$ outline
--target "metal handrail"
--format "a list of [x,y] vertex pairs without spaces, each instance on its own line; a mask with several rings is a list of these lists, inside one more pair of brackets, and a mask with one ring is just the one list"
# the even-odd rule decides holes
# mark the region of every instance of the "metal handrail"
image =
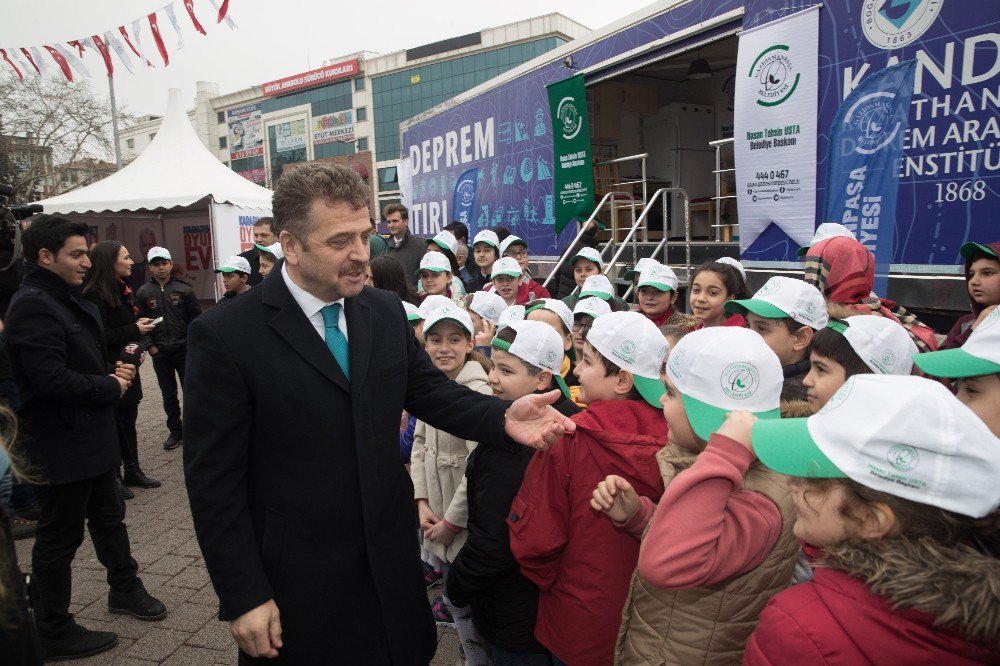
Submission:
[[[722,173],[735,172],[735,168],[729,169],[722,169],[722,153],[723,147],[730,144],[734,144],[734,138],[728,138],[709,142],[709,145],[715,149],[715,167],[714,173],[716,196],[711,198],[718,203],[715,206],[715,223],[710,226],[715,229],[721,229],[725,227],[730,227],[734,226],[730,224],[722,224],[721,220],[722,216],[722,206],[721,201],[725,199],[736,198],[736,195],[722,197]],[[715,232],[716,242],[721,242],[721,232]]]
[[[590,224],[596,217],[606,202],[619,198],[628,199],[631,203],[633,214],[633,219],[635,219],[635,201],[633,196],[629,193],[612,191],[605,194],[592,213],[586,222],[582,223],[578,233],[571,243],[567,245],[567,249],[574,247]],[[547,289],[550,282],[557,273],[563,264],[568,258],[568,252],[564,252],[543,283],[542,287]],[[612,244],[617,230],[617,216],[614,206],[612,206]],[[603,257],[604,250],[601,253]]]
[[[594,164],[594,167],[637,160],[641,160],[642,202],[647,203],[647,184],[646,161],[649,155],[648,153],[642,153],[603,161]],[[627,183],[624,182],[611,184],[615,186],[625,184],[634,184],[640,181],[631,181]]]
[[[666,194],[670,192],[677,192],[683,197],[684,209],[685,237],[685,280],[690,282],[691,262],[691,247],[689,197],[685,189],[678,187],[668,187],[659,189],[654,193],[638,218],[634,223],[622,243],[622,247],[605,266],[605,274],[614,268],[626,245],[648,216],[653,206],[662,195],[664,199],[663,204],[665,208],[667,204]],[[669,230],[667,226],[667,216],[664,215],[664,238],[654,251],[654,254],[662,248],[663,252],[663,264],[666,265],[668,260],[668,247],[667,240],[669,236]]]

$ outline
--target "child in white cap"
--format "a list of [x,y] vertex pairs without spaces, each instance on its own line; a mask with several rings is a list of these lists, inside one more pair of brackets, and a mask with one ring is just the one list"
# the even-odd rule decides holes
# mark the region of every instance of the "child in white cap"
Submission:
[[493,264],[491,275],[491,285],[486,286],[485,290],[494,292],[500,296],[508,306],[515,305],[524,305],[531,300],[535,300],[526,283],[522,281],[523,275],[516,259],[509,257],[503,257]]
[[[583,291],[586,289],[585,284],[589,278],[600,276],[605,280],[603,258],[597,249],[589,247],[582,247],[574,256],[569,259],[569,264],[572,269],[576,287],[570,295],[561,300],[572,310],[583,295]],[[596,282],[609,292],[609,298],[614,296],[614,290],[609,280],[605,288],[603,282]]]
[[642,272],[651,266],[658,265],[663,265],[654,258],[640,258],[633,267],[627,269],[623,274],[623,279],[632,281],[632,295],[634,301],[637,296],[637,283]]
[[587,333],[598,316],[611,313],[612,309],[610,303],[598,297],[586,297],[579,300],[573,310],[573,318],[572,339],[575,358],[582,358],[584,344],[586,340]]
[[521,283],[531,295],[527,300],[535,300],[541,298],[547,298],[551,296],[548,290],[534,280],[531,276],[529,268],[530,262],[530,255],[527,241],[517,236],[511,234],[500,243],[500,253],[502,258],[512,258],[516,260],[522,273]]
[[670,267],[660,264],[655,264],[647,267],[643,270],[637,282],[637,300],[639,304],[639,311],[657,326],[663,326],[674,314],[674,308],[677,298],[678,278]]
[[483,229],[474,236],[472,250],[475,267],[472,271],[471,279],[467,285],[468,291],[473,293],[481,290],[491,282],[492,265],[500,258],[500,242],[495,232],[489,229]]
[[266,277],[270,272],[278,260],[283,259],[284,255],[280,242],[276,242],[267,246],[255,243],[259,258],[260,263],[259,270],[261,276]]
[[[748,643],[743,663],[753,666],[816,664],[1000,664],[997,591],[1000,587],[997,536],[1000,531],[1000,441],[974,414],[937,381],[911,376],[861,375],[850,378],[819,413],[807,418],[756,422],[752,427],[752,449],[764,465],[791,478],[796,510],[794,533],[817,563],[812,580],[790,588],[771,599]],[[747,424],[752,420],[742,413],[731,417]]]
[[478,291],[466,297],[469,313],[474,325],[476,348],[489,358],[491,354],[491,348],[490,344],[496,332],[497,324],[501,314],[507,307],[503,299],[494,292]]
[[743,328],[718,327],[689,333],[670,352],[665,371],[665,392],[660,400],[669,429],[667,444],[655,457],[666,489],[658,503],[618,476],[608,476],[593,492],[592,507],[605,512],[620,528],[642,539],[637,575],[633,579],[629,604],[625,607],[615,655],[615,663],[672,664],[738,663],[746,640],[767,600],[789,583],[799,546],[792,534],[795,504],[784,478],[757,463],[749,446],[724,421],[731,410],[746,410],[762,419],[778,419],[782,376],[779,360],[758,334]]
[[417,275],[422,295],[422,302],[429,296],[435,295],[444,296],[458,303],[462,297],[461,293],[454,289],[454,277],[450,263],[444,253],[438,252],[428,252],[421,259]]
[[231,256],[215,270],[215,274],[222,274],[222,280],[225,290],[220,302],[236,297],[250,290],[249,279],[251,272],[251,268],[247,259],[241,256]]
[[527,303],[525,311],[525,319],[543,322],[550,326],[560,335],[563,342],[564,357],[561,361],[561,375],[570,389],[574,402],[580,404],[579,395],[580,391],[579,384],[574,373],[575,354],[572,340],[573,316],[572,310],[561,300],[546,298]]
[[656,408],[663,386],[659,379],[659,367],[668,347],[663,337],[652,323],[634,311],[604,314],[593,322],[577,372],[588,409],[573,417],[577,431],[562,438],[547,452],[536,454],[526,472],[524,481],[508,516],[511,548],[524,574],[541,588],[535,636],[563,664],[611,664],[620,611],[626,600],[630,575],[638,556],[639,541],[592,510],[588,503],[594,483],[613,473],[627,479],[643,494],[657,500],[663,485],[654,457],[667,435],[667,426]]
[[730,264],[709,260],[696,269],[691,279],[689,298],[690,311],[699,321],[696,330],[720,326],[733,327],[746,327],[746,321],[743,315],[727,313],[725,306],[728,301],[745,299],[749,298],[749,291],[743,276],[737,268]]

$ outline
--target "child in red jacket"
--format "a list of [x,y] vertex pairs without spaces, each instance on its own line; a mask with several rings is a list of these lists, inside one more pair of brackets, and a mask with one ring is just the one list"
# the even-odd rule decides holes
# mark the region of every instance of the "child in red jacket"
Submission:
[[986,425],[937,381],[911,376],[858,375],[850,379],[821,412],[805,419],[758,422],[752,428],[752,448],[767,467],[791,476],[797,516],[794,532],[819,560],[811,582],[796,585],[772,598],[746,648],[744,663],[752,665],[811,664],[1000,664],[1000,603],[996,594],[1000,586],[1000,516],[996,513],[1000,500],[1000,445]]
[[540,590],[535,638],[552,652],[557,661],[568,664],[610,664],[620,611],[626,600],[629,577],[638,557],[639,544],[631,535],[617,528],[589,507],[590,490],[609,473],[623,476],[648,497],[658,498],[663,488],[654,456],[667,438],[667,426],[654,406],[663,390],[658,373],[668,345],[653,323],[637,312],[607,313],[595,319],[576,370],[589,409],[573,417],[577,432],[568,435],[546,452],[534,455],[509,515],[510,546],[523,574],[537,584]]

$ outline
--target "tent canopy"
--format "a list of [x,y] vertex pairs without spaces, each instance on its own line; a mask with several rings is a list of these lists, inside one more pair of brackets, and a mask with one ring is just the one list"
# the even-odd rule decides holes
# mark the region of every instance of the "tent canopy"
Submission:
[[112,175],[89,186],[38,202],[43,205],[46,213],[111,212],[166,209],[189,206],[210,196],[217,203],[230,203],[239,207],[271,210],[272,192],[242,177],[220,162],[199,140],[183,107],[180,89],[170,89],[167,112],[159,130],[149,146],[130,164]]

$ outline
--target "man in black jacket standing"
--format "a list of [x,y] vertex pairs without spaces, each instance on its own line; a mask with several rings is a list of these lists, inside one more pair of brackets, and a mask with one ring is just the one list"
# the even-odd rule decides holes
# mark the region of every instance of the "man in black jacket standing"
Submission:
[[125,507],[116,489],[115,476],[120,460],[114,406],[128,388],[136,370],[133,365],[109,365],[106,357],[103,327],[96,306],[80,298],[78,290],[90,265],[87,254],[86,225],[55,214],[39,217],[22,236],[26,275],[8,310],[5,334],[15,379],[22,403],[18,413],[21,426],[20,450],[43,483],[36,487],[41,511],[32,557],[32,572],[36,588],[35,618],[47,659],[81,657],[111,649],[119,640],[114,633],[89,631],[77,624],[68,609],[71,595],[71,562],[82,540],[85,519],[99,559],[108,571],[109,611],[154,621],[167,615],[163,604],[148,594],[138,576],[124,523]]
[[423,239],[414,236],[409,230],[408,209],[401,204],[389,204],[384,209],[384,213],[391,236],[388,240],[388,254],[398,260],[403,265],[405,277],[412,286],[416,287],[417,274],[421,259],[426,252],[427,244]]
[[259,251],[256,246],[268,247],[277,241],[277,237],[274,233],[273,228],[273,218],[269,217],[261,217],[254,222],[253,231],[253,235],[255,246],[239,255],[244,258],[249,262],[251,270],[248,282],[249,287],[254,287],[262,282],[263,277],[260,273],[260,268]]

